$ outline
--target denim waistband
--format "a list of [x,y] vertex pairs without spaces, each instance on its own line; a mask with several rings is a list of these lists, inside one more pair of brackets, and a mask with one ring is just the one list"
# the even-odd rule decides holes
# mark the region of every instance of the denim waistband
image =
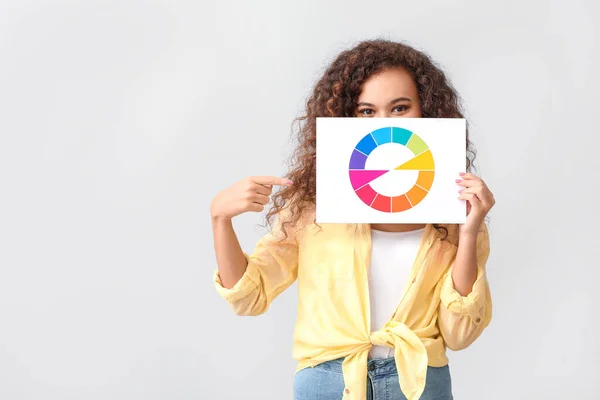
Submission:
[[[397,373],[396,365],[394,356],[387,358],[382,358],[372,359],[368,360],[367,368],[371,376],[377,376],[388,375]],[[342,362],[344,361],[344,357],[324,362],[315,366],[315,367],[337,372],[342,373]]]

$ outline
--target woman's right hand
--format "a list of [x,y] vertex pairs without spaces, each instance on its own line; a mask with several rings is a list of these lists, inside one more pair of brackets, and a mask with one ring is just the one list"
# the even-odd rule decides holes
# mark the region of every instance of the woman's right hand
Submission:
[[289,186],[293,183],[286,178],[267,176],[254,176],[245,178],[217,194],[211,203],[210,209],[212,218],[221,219],[230,219],[240,214],[251,211],[256,212],[260,212],[264,210],[265,205],[269,203],[273,185]]

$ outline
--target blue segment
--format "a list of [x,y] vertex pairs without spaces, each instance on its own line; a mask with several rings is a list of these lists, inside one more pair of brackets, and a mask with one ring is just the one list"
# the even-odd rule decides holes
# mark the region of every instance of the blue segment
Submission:
[[392,130],[392,140],[394,143],[398,143],[404,145],[406,145],[412,135],[412,132],[408,130],[401,128],[397,127],[393,127]]
[[363,139],[362,138],[358,144],[357,143],[356,149],[368,156],[371,152],[371,151],[377,147],[377,145],[374,140],[371,134],[367,134]]
[[391,127],[387,127],[385,128],[381,128],[374,131],[371,134],[374,138],[378,146],[379,145],[392,142],[391,141]]
[[355,149],[352,153],[349,165],[349,169],[365,169],[366,159],[367,161],[367,156],[361,153]]

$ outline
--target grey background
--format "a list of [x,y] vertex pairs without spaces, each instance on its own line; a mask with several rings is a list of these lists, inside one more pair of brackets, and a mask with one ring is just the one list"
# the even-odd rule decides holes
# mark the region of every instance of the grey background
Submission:
[[[450,354],[456,399],[596,399],[600,394],[600,347],[597,342],[598,278],[597,244],[598,134],[596,111],[599,89],[598,2],[366,1],[61,1],[0,1],[0,399],[290,399],[295,365],[290,355],[296,303],[296,285],[281,295],[266,315],[254,318],[235,317],[213,289],[211,278],[215,266],[208,206],[216,192],[249,174],[284,174],[291,120],[299,114],[315,80],[337,52],[362,39],[378,37],[402,39],[428,52],[442,65],[464,98],[478,153],[479,172],[496,194],[497,204],[491,215],[492,252],[488,267],[495,307],[492,325],[470,349]],[[248,214],[234,220],[242,245],[249,252],[263,232],[261,214]]]

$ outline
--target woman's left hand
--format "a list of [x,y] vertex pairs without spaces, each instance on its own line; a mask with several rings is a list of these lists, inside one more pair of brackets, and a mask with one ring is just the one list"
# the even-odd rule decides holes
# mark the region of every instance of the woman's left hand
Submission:
[[459,199],[467,201],[467,219],[465,224],[459,225],[459,235],[462,236],[466,234],[471,235],[476,235],[487,214],[494,205],[495,201],[493,194],[482,179],[475,175],[470,173],[466,173],[456,180],[457,184],[464,187],[460,192]]

